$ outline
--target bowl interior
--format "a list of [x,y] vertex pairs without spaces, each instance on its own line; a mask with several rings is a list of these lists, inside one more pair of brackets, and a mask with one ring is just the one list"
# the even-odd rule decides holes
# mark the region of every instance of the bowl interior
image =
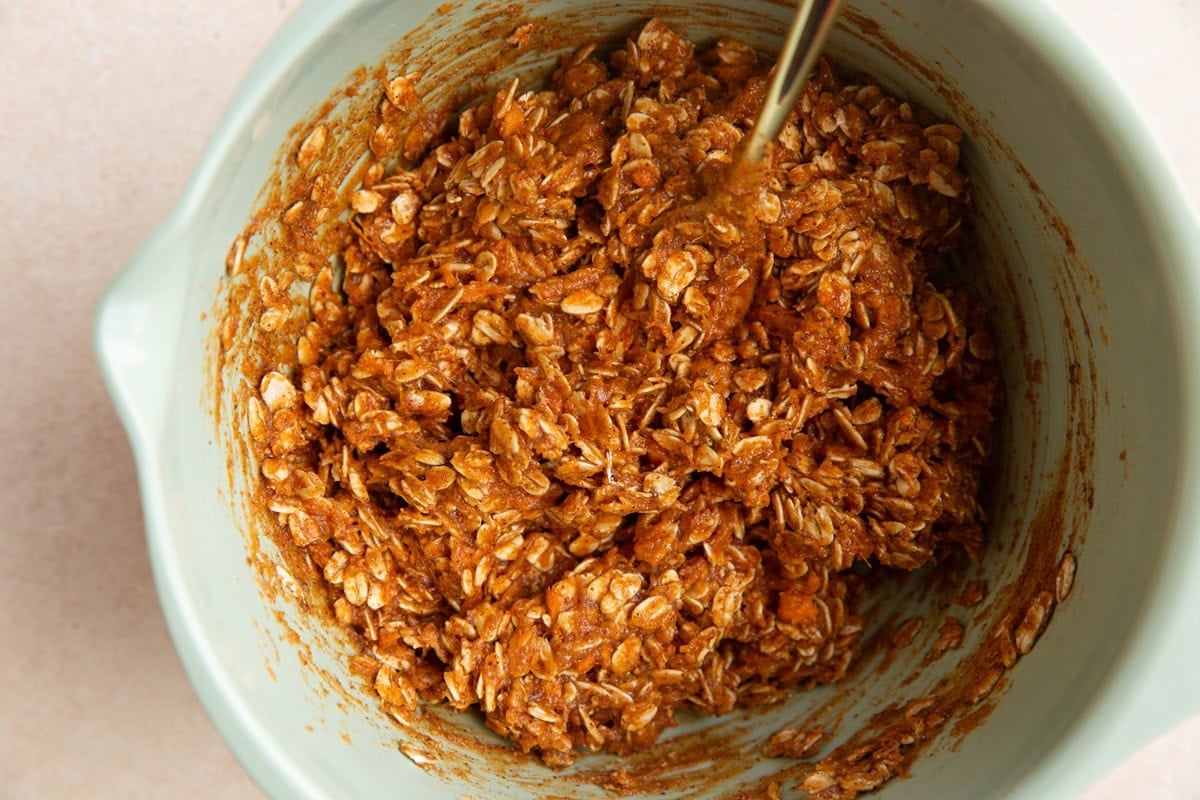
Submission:
[[[916,580],[899,581],[876,596],[875,630],[881,642],[900,621],[919,616],[924,622],[912,644],[887,659],[880,650],[838,685],[798,694],[784,707],[685,722],[658,748],[634,758],[634,771],[671,751],[698,753],[657,774],[672,780],[672,797],[725,796],[792,765],[759,756],[764,739],[783,726],[823,724],[836,730],[823,755],[888,706],[940,692],[964,691],[989,664],[981,653],[997,624],[1011,629],[1040,591],[1054,592],[1059,559],[1068,548],[1078,560],[1078,580],[1036,647],[1005,674],[970,725],[948,725],[912,768],[912,779],[888,785],[888,797],[1002,796],[1026,779],[1076,720],[1128,643],[1166,535],[1178,457],[1177,343],[1162,334],[1169,309],[1169,264],[1160,263],[1121,160],[1086,104],[1060,76],[1050,54],[1056,45],[1019,28],[985,4],[912,0],[901,13],[881,0],[855,1],[829,45],[836,59],[964,126],[974,194],[974,233],[955,266],[989,298],[1005,379],[1006,405],[997,457],[999,466],[985,558],[950,575],[951,591],[929,592]],[[529,21],[572,42],[585,35],[613,41],[645,19],[644,4],[623,0],[532,3],[518,16],[511,6],[457,6],[441,12],[430,2],[362,2],[342,16],[259,96],[195,204],[175,270],[189,283],[171,399],[156,455],[166,518],[151,534],[164,602],[193,681],[236,753],[265,788],[282,796],[368,796],[385,787],[404,787],[404,797],[541,796],[553,775],[577,777],[558,793],[575,797],[608,796],[588,780],[622,762],[594,756],[559,774],[512,750],[471,718],[435,712],[405,728],[388,721],[347,672],[348,642],[298,609],[305,576],[275,562],[271,544],[258,541],[247,559],[246,476],[228,452],[242,423],[227,402],[242,380],[233,366],[225,370],[220,431],[213,432],[212,309],[229,247],[271,188],[261,185],[308,128],[297,123],[359,67],[386,59],[394,72],[426,51],[438,54],[422,81],[445,92],[462,81],[464,65],[491,53],[506,67],[475,79],[488,85],[548,67],[551,56],[507,49],[506,33]],[[732,33],[772,52],[787,24],[788,4],[659,2],[653,12],[699,43]],[[968,625],[964,646],[926,667],[920,666],[947,614]],[[970,611],[946,603],[971,578],[987,582],[986,600]],[[362,114],[365,93],[322,109],[332,127]],[[405,36],[420,47],[406,54],[393,46]]]

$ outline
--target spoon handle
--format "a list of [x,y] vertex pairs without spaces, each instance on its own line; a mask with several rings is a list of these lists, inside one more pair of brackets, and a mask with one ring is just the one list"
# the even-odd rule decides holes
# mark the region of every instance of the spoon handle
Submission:
[[767,144],[777,138],[796,102],[809,74],[813,68],[826,38],[837,16],[840,0],[798,0],[797,9],[764,100],[764,104],[746,141],[742,157],[747,163],[760,163],[765,156]]

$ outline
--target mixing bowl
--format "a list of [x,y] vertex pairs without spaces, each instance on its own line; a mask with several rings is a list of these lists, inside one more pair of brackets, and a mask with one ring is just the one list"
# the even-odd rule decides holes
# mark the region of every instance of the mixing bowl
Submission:
[[[346,667],[352,646],[325,622],[300,608],[313,597],[302,568],[277,557],[269,540],[257,536],[234,396],[245,391],[235,352],[217,353],[229,249],[255,210],[266,227],[287,183],[290,157],[317,121],[325,122],[347,164],[345,193],[353,189],[352,153],[363,146],[381,72],[421,66],[425,103],[444,100],[467,79],[479,88],[544,71],[558,52],[587,37],[617,42],[652,12],[697,42],[732,33],[773,52],[791,14],[787,3],[600,0],[531,0],[525,3],[312,1],[294,15],[247,76],[177,208],[110,287],[96,315],[96,345],[109,387],[137,454],[153,568],[172,636],[199,696],[232,750],[265,791],[278,798],[603,796],[615,766],[657,781],[654,796],[703,797],[759,792],[776,773],[789,797],[806,768],[760,755],[766,737],[788,725],[823,724],[831,733],[822,754],[851,738],[879,712],[928,695],[958,698],[955,714],[913,760],[910,777],[887,784],[888,797],[1072,797],[1147,739],[1200,708],[1195,621],[1200,610],[1200,372],[1200,238],[1193,217],[1149,131],[1054,10],[1035,0],[912,0],[901,7],[879,0],[852,2],[828,46],[832,56],[964,127],[974,206],[971,235],[954,268],[989,298],[1006,394],[985,558],[936,577],[893,581],[874,594],[868,653],[843,683],[796,694],[782,707],[686,721],[657,747],[624,761],[593,755],[558,773],[508,747],[473,718],[435,710],[400,725],[387,719]],[[962,647],[931,663],[925,657],[948,613],[968,626]],[[970,610],[950,602],[970,580],[987,586],[983,602]],[[889,647],[894,629],[916,617],[924,622],[906,648]],[[516,47],[508,36],[526,24],[532,44]],[[1049,618],[1035,647],[1020,655],[1040,629],[1034,604]],[[281,269],[283,255],[265,253],[262,269]]]

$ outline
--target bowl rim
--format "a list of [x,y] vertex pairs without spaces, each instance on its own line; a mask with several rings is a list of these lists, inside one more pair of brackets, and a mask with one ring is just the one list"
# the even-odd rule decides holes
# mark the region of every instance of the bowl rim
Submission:
[[[244,130],[251,129],[255,110],[309,48],[368,0],[306,0],[279,29],[240,82],[179,201],[162,225],[113,280],[97,305],[92,338],[107,388],[130,438],[137,466],[150,558],[158,594],[174,645],[198,697],[234,756],[268,796],[318,798],[330,796],[300,761],[274,743],[239,695],[196,612],[196,599],[181,593],[183,567],[170,540],[158,453],[162,432],[131,379],[124,338],[134,334],[116,318],[145,292],[140,283],[158,253],[181,236],[213,186],[218,169]],[[1200,643],[1185,635],[1200,608],[1200,528],[1200,493],[1178,492],[1157,580],[1130,635],[1130,640],[1099,686],[1057,741],[1015,786],[1014,796],[1042,797],[1049,786],[1080,791],[1170,723],[1200,710],[1200,687],[1181,703],[1168,691],[1193,682],[1191,666],[1200,656]],[[1156,135],[1141,117],[1128,94],[1065,16],[1047,0],[974,0],[1002,22],[1031,49],[1053,60],[1063,83],[1099,125],[1096,133],[1114,153],[1125,153],[1124,178],[1159,245],[1161,262],[1173,265],[1172,326],[1180,346],[1179,374],[1183,413],[1178,486],[1200,486],[1200,350],[1188,344],[1200,341],[1200,319],[1185,313],[1188,306],[1200,306],[1200,234],[1196,214]]]

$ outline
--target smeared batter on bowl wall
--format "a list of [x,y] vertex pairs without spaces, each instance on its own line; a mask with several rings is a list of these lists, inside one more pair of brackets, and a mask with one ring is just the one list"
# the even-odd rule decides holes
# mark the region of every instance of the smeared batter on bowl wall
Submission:
[[[293,245],[300,245],[296,251],[296,255],[302,253],[302,246],[304,246],[304,240],[311,242],[316,241],[316,236],[312,236],[312,231],[320,230],[320,226],[326,217],[334,213],[339,209],[343,209],[347,202],[346,192],[337,193],[337,201],[330,203],[329,199],[335,191],[334,187],[341,188],[346,184],[347,175],[356,174],[352,171],[338,175],[333,179],[326,178],[323,182],[326,174],[322,168],[324,165],[322,160],[326,157],[326,149],[334,149],[336,145],[337,139],[341,132],[335,130],[331,132],[330,128],[317,125],[309,128],[305,131],[304,140],[296,151],[296,159],[301,169],[311,169],[315,167],[320,170],[314,185],[306,193],[309,199],[291,200],[285,198],[279,206],[282,211],[280,213],[283,223],[282,231],[284,239],[293,239]],[[265,408],[259,408],[263,415],[259,415],[256,411],[251,410],[251,432],[253,435],[253,428],[257,427],[259,423],[269,428],[275,428],[275,431],[282,431],[283,437],[287,437],[290,426],[290,418],[286,411],[300,409],[300,413],[303,413],[299,399],[299,394],[298,389],[303,390],[305,389],[300,382],[294,378],[287,378],[287,383],[290,387],[290,391],[275,377],[269,376],[259,384],[259,390],[262,392]],[[287,293],[288,289],[288,276],[283,276],[282,282],[275,279],[264,284],[264,282],[259,282],[258,287],[258,300],[263,301],[263,305],[256,308],[260,325],[264,327],[280,332],[280,336],[277,337],[277,341],[281,343],[301,341],[305,340],[295,335],[299,332],[295,328],[295,319],[292,314],[294,309]],[[375,168],[367,165],[365,177],[369,188],[349,200],[349,205],[354,205],[361,214],[363,219],[371,219],[373,216],[386,218],[390,217],[392,223],[398,223],[408,212],[402,208],[400,218],[392,212],[392,207],[397,199],[402,197],[402,192],[410,190],[410,187],[405,187],[394,185],[388,186],[388,181],[392,180],[392,176],[385,173],[384,168],[379,168],[378,172],[373,174],[371,170]],[[371,140],[371,145],[379,151],[377,155],[389,156],[392,151],[390,148],[396,148],[396,140],[391,131],[397,124],[389,124],[385,121],[389,114],[397,114],[406,110],[402,108],[404,103],[404,99],[407,95],[406,86],[406,76],[389,76],[388,85],[389,103],[384,105],[384,125],[379,127],[372,133]],[[302,278],[307,278],[316,277],[316,283],[317,287],[316,291],[318,302],[313,304],[317,306],[322,299],[323,282],[325,282],[324,288],[325,300],[329,300],[333,296],[337,294],[334,290],[334,270],[325,271],[323,267],[318,266],[322,263],[322,259],[315,258],[311,260],[306,259],[296,258],[296,264],[301,265],[297,272],[305,271],[307,275],[298,275]],[[846,429],[837,415],[827,409],[823,409],[820,414],[829,414],[829,421],[826,432],[817,432],[823,435],[828,435],[829,439],[839,439],[844,435],[853,439],[852,435],[846,432]],[[281,356],[285,356],[280,359],[272,359],[268,357],[264,360],[259,362],[259,372],[253,376],[257,378],[266,373],[275,372],[274,368],[290,360],[287,353],[287,344],[284,348],[274,355]],[[438,121],[446,119],[445,113],[427,116],[428,126],[414,126],[408,130],[421,131],[420,137],[429,137],[436,133],[439,126]],[[357,619],[347,619],[351,624],[356,626],[360,631],[365,633],[368,640],[372,639],[372,627],[378,635],[378,626],[377,622],[372,622],[370,614],[364,613],[361,620]],[[577,311],[582,311],[582,314],[576,314],[563,307],[563,301],[568,299],[569,294],[563,294],[565,295],[553,303],[557,306],[557,313],[567,315],[571,317],[585,317],[590,313],[598,313],[602,310],[598,308],[583,312],[584,306],[577,307]],[[814,307],[822,307],[820,300],[820,295],[821,269],[816,269],[810,275],[814,279],[812,287],[808,287],[808,294],[815,295],[815,300]],[[649,288],[649,279],[646,281],[649,291],[654,291],[656,297],[672,294],[670,284],[666,285],[665,289],[658,286],[659,280],[654,276],[646,276],[643,269],[643,278],[654,278],[654,283],[653,288]],[[496,329],[496,325],[493,319],[490,327],[486,320],[480,331],[481,335],[488,339],[491,344],[501,344],[498,342],[494,342],[492,337],[487,334]],[[364,606],[371,607],[366,601],[370,600],[371,582],[372,578],[368,577],[365,591],[367,595],[364,600]],[[966,536],[965,542],[974,545],[978,542],[978,528],[974,533]],[[809,116],[809,122],[813,125],[817,125],[817,131],[820,131],[820,124],[811,121],[814,117],[814,107],[810,107],[805,111]],[[475,323],[475,314],[470,314],[469,336],[473,336],[476,328]],[[834,559],[833,549],[831,546],[828,553],[819,553],[815,555],[817,559],[827,558]],[[332,554],[326,554],[326,559],[324,564],[320,564],[320,558],[313,558],[324,571],[332,558]],[[450,318],[454,322],[455,308],[451,308],[450,311],[446,312],[438,322]],[[827,587],[822,587],[817,589],[817,593],[812,593],[813,596],[820,597],[824,603],[823,597],[819,593],[828,587],[828,577],[823,579]],[[802,293],[806,290],[803,284],[798,284],[790,290],[797,294]],[[264,437],[259,437],[259,443],[263,443],[263,441],[273,441],[274,433],[266,433]],[[347,596],[343,589],[342,601],[356,608],[362,608],[354,603],[349,601],[354,598],[347,599]],[[276,426],[276,414],[280,413],[283,411],[283,419],[286,425]],[[619,708],[623,710],[631,705],[630,703],[624,703],[622,699],[622,702],[614,703],[612,708]],[[788,576],[781,572],[779,578],[787,581],[794,581],[796,576]],[[805,553],[795,560],[808,563],[809,554]],[[527,729],[536,727],[534,723],[527,720],[521,721]],[[645,486],[643,480],[643,485],[636,489],[643,493],[653,493]],[[510,104],[520,104],[520,98],[516,98],[509,96],[508,100]],[[737,498],[738,503],[741,503],[747,507],[755,507],[750,504],[746,504],[746,497]],[[250,398],[247,407],[249,409],[257,409],[253,398]],[[696,414],[702,409],[698,408],[686,410],[684,414]],[[434,198],[421,198],[418,193],[418,198],[421,204],[426,204]],[[296,513],[291,511],[283,511],[287,518],[292,518],[296,517]],[[768,595],[774,591],[778,593],[777,597],[783,594],[779,589],[771,589],[768,587],[766,591]],[[301,496],[304,489],[298,492],[293,492],[293,498],[307,499]],[[827,85],[833,88],[833,77],[826,76]],[[630,180],[636,185],[636,180],[634,177],[634,170],[629,170]],[[658,513],[660,510],[651,510],[649,511],[635,511],[630,513]],[[426,467],[436,468],[443,467],[444,464],[426,464]],[[521,428],[520,420],[516,420],[513,427],[519,431]],[[270,470],[281,466],[280,465],[266,464],[266,469]],[[449,263],[453,264],[457,263],[466,264],[468,261],[456,261],[448,258]],[[292,479],[293,473],[290,469],[288,475],[282,479],[285,481]],[[826,296],[831,298],[835,293],[827,287]],[[773,610],[777,617],[783,608],[777,606]],[[420,150],[420,145],[413,145],[415,149],[413,150],[414,154],[419,154]],[[612,300],[620,294],[620,288],[607,300]],[[589,301],[590,297],[585,296],[581,297],[576,297],[576,300],[585,301]],[[492,435],[493,426],[489,423],[487,431],[488,435]],[[917,560],[929,558],[930,553],[926,552]],[[307,516],[311,518],[313,516],[305,510],[301,505],[300,509]],[[647,598],[639,596],[635,598],[639,604]],[[851,416],[850,425],[852,428],[856,425],[856,421]],[[672,498],[664,501],[664,503],[671,504],[677,498]],[[881,770],[881,775],[884,777],[891,773],[885,770]],[[475,219],[478,219],[478,205],[473,210],[475,213]],[[545,720],[539,720],[535,715],[528,715],[540,722],[548,722]],[[421,391],[437,392],[440,387],[437,389],[426,389]],[[409,145],[400,145],[403,150],[409,150]],[[339,546],[342,552],[350,552],[349,549]],[[373,576],[370,565],[367,565],[367,572]],[[886,161],[882,164],[876,164],[875,168],[886,166]],[[504,169],[503,166],[497,169],[497,174],[502,173]],[[232,345],[235,341],[234,337],[230,337],[228,342]],[[581,558],[579,554],[571,554],[571,558]],[[361,553],[364,554],[364,564],[366,557],[366,550],[365,546]],[[907,173],[897,177],[907,180]],[[383,206],[386,206],[386,213],[379,213]],[[395,378],[395,369],[391,370],[391,378]],[[437,312],[443,311],[438,307],[431,316],[437,314]],[[481,142],[475,142],[476,153]],[[349,273],[353,277],[355,272],[353,266]],[[689,309],[684,306],[683,313],[690,313]],[[749,410],[749,405],[751,401],[745,402],[746,410]],[[272,213],[266,213],[263,218],[270,218]],[[401,260],[405,258],[413,258],[409,255],[402,255]],[[491,218],[492,223],[499,217],[499,211],[496,217]],[[346,482],[349,483],[353,481],[350,477],[346,477]],[[761,509],[767,509],[768,505],[757,506]],[[487,166],[489,169],[496,162],[492,161]],[[283,451],[287,453],[292,452],[287,449],[287,447],[283,447]],[[763,518],[768,515],[769,511],[763,511]],[[788,521],[785,519],[784,523],[780,526],[785,528]],[[834,401],[840,401],[847,398],[834,398]],[[853,578],[846,578],[846,582],[853,582]],[[712,235],[712,231],[706,231],[706,236]],[[981,340],[978,348],[984,348],[984,346]],[[401,205],[411,202],[407,198]],[[598,294],[593,291],[594,287],[585,290]],[[538,299],[539,302],[546,304],[546,300]],[[414,303],[409,303],[408,308],[412,309]],[[371,195],[375,194],[379,197],[379,201]],[[679,352],[684,353],[689,350],[685,348]],[[647,470],[647,474],[652,473],[656,470]],[[372,207],[372,203],[381,203],[379,205]],[[728,400],[726,397],[726,412],[728,408]],[[752,423],[756,422],[753,420],[749,420],[749,415],[745,417]],[[343,569],[342,583],[344,586],[344,571]],[[700,241],[709,241],[702,236]],[[841,787],[841,789],[850,790],[850,787]],[[486,172],[482,173],[478,176],[479,180]],[[696,191],[693,187],[691,193],[695,195]],[[368,491],[368,497],[370,497],[370,487],[367,487]],[[376,672],[376,680],[378,681],[379,672]],[[584,319],[583,323],[588,325],[588,320]],[[266,324],[262,325],[265,314]],[[383,133],[379,133],[385,128],[389,128]],[[677,486],[683,482],[676,480]],[[846,668],[844,666],[840,666],[839,671]],[[263,353],[270,353],[270,350],[264,350]],[[758,523],[750,522],[751,527]],[[968,348],[964,338],[964,347]],[[305,346],[301,344],[301,353]],[[971,357],[979,357],[975,354],[971,354]],[[353,488],[350,488],[350,494],[353,494]],[[352,589],[352,593],[356,593],[357,589]],[[922,131],[925,126],[918,126]],[[686,402],[681,404],[686,409]],[[859,783],[863,783],[862,778],[859,778]],[[954,186],[946,185],[953,190]],[[379,202],[385,199],[386,204]],[[295,535],[296,531],[294,529],[291,534]],[[389,242],[381,242],[386,246]],[[448,296],[452,297],[456,293],[452,293]],[[959,302],[967,302],[964,298]],[[858,445],[857,441],[854,441],[853,445]],[[720,161],[716,162],[716,166],[719,166]],[[484,216],[491,212],[485,211]],[[368,301],[364,306],[371,305]],[[406,109],[410,112],[416,109]],[[643,175],[643,181],[648,179]],[[338,200],[343,205],[337,205]],[[469,263],[474,265],[474,259]],[[462,297],[457,301],[462,303]],[[667,473],[671,470],[661,470]],[[366,270],[366,272],[371,272],[375,270]],[[278,493],[276,493],[276,500],[278,500]],[[303,525],[299,521],[296,525]],[[378,307],[378,299],[376,299],[376,304]],[[415,411],[415,409],[407,409],[410,411]],[[496,179],[496,174],[491,177]],[[344,252],[344,247],[339,248]],[[414,219],[408,219],[411,223]],[[391,335],[390,329],[387,335]],[[308,411],[314,411],[311,407]],[[350,475],[348,469],[346,475]],[[403,494],[401,491],[395,494]],[[723,497],[721,501],[727,501]],[[331,553],[337,553],[336,549]],[[626,641],[622,638],[622,644]],[[580,744],[586,744],[586,742],[580,742]],[[876,551],[875,555],[881,554]],[[776,604],[781,601],[775,600]],[[651,188],[648,186],[640,188]],[[961,306],[958,311],[961,313]],[[283,473],[276,473],[277,476]],[[900,217],[904,217],[901,212]],[[375,269],[379,269],[378,264]],[[679,294],[684,294],[681,290]],[[666,334],[663,339],[667,339]],[[262,433],[262,428],[258,430]],[[911,566],[916,566],[916,564],[911,564]],[[835,570],[834,575],[838,575]],[[916,709],[922,711],[926,709]],[[583,728],[586,728],[586,724],[584,724]],[[360,237],[360,246],[361,242],[362,237]],[[425,398],[432,399],[430,396]],[[928,174],[925,179],[928,180]],[[348,259],[349,262],[354,259]],[[383,326],[386,331],[386,325]],[[745,494],[745,488],[742,493]],[[310,543],[316,543],[316,540]],[[832,793],[828,796],[834,796]],[[529,343],[526,342],[527,348]],[[637,782],[634,781],[635,787]],[[811,174],[808,178],[812,178]],[[679,196],[683,196],[682,192]],[[820,260],[819,256],[816,260]],[[283,372],[287,372],[285,368]],[[271,408],[273,404],[275,408]],[[285,440],[283,444],[287,444]],[[847,647],[844,651],[848,651]],[[817,655],[821,655],[819,651]],[[620,783],[619,779],[616,783]]]

